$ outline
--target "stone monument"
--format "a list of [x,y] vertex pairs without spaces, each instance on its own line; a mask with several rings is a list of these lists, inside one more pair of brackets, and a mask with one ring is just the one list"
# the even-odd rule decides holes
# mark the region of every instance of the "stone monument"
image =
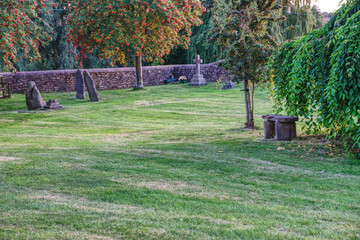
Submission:
[[47,109],[56,110],[61,110],[66,109],[55,99],[51,99],[45,104],[47,105],[43,108]]
[[76,75],[75,83],[76,93],[76,99],[85,99],[86,95],[85,97],[84,85],[84,82],[82,74],[80,70],[78,68]]
[[40,92],[36,86],[35,82],[31,81],[27,83],[26,94],[26,99],[27,109],[30,110],[43,109],[46,104],[41,96]]
[[200,60],[200,55],[196,55],[196,58],[193,60],[196,65],[196,74],[194,74],[191,80],[191,83],[188,84],[191,86],[201,86],[206,85],[206,81],[203,76],[200,72],[200,64],[203,62],[201,58]]
[[91,101],[100,101],[100,99],[96,89],[95,83],[93,79],[86,69],[84,72],[84,76],[85,84],[87,88],[90,100]]
[[232,89],[236,87],[236,86],[232,81],[227,79],[225,82],[225,83],[222,88],[222,90]]

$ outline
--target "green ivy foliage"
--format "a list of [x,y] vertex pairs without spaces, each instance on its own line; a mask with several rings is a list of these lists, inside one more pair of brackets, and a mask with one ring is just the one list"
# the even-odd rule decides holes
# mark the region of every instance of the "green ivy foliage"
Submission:
[[275,106],[278,111],[282,111],[284,106],[288,114],[298,116],[304,116],[309,132],[316,133],[321,130],[325,130],[330,139],[342,139],[347,147],[359,148],[360,144],[360,23],[360,0],[348,0],[334,15],[332,19],[321,29],[313,31],[302,38],[282,45],[273,55],[268,64],[268,75],[272,83]]

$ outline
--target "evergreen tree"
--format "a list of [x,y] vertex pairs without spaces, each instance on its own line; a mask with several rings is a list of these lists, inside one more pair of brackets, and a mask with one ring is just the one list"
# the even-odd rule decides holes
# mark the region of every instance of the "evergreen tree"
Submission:
[[212,31],[214,26],[213,20],[213,16],[211,8],[212,8],[213,1],[208,1],[203,4],[207,7],[207,11],[203,14],[201,18],[203,22],[203,24],[199,26],[195,26],[193,29],[193,34],[190,43],[186,58],[188,63],[192,63],[195,55],[200,54],[205,64],[206,63],[215,62],[218,51],[218,46],[217,48],[216,42],[211,42],[210,39],[212,35]]
[[[40,45],[39,48],[40,57],[38,61],[32,62],[26,59],[22,59],[15,64],[16,68],[21,71],[55,70],[68,69],[74,69],[79,68],[79,62],[74,59],[79,53],[78,48],[74,47],[72,43],[68,40],[67,23],[69,14],[68,3],[61,0],[53,0],[51,5],[47,4],[46,8],[49,13],[47,14],[42,13],[40,16],[49,26],[53,32],[51,36],[52,40],[46,45]],[[84,68],[107,68],[111,67],[111,61],[107,59],[100,59],[98,56],[98,52],[96,49],[94,52],[90,53],[84,61]]]
[[170,54],[165,57],[165,64],[192,64],[194,58],[196,54],[200,54],[205,63],[216,62],[219,49],[215,42],[210,41],[214,24],[213,23],[213,17],[212,8],[215,0],[202,0],[201,3],[206,9],[205,13],[200,17],[203,23],[199,26],[195,26],[192,28],[192,32],[190,44],[188,49],[184,49],[182,46],[172,50]]
[[311,9],[313,15],[315,16],[316,20],[315,27],[313,28],[317,29],[321,28],[325,23],[324,21],[324,17],[322,13],[317,5],[313,5],[313,7]]
[[74,59],[77,54],[76,49],[73,49],[72,45],[67,39],[66,27],[67,21],[68,12],[67,8],[67,4],[62,4],[60,0],[54,0],[52,4],[47,6],[47,10],[49,10],[49,14],[43,15],[41,16],[48,24],[51,28],[53,33],[52,36],[52,40],[46,45],[40,45],[39,50],[41,56],[37,62],[30,62],[25,60],[21,61],[17,64],[19,70],[24,71],[49,70],[69,69],[73,69],[78,67],[78,63]]

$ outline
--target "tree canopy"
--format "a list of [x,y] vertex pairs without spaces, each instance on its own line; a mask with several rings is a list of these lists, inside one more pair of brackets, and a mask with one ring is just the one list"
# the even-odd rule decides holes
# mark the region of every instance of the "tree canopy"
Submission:
[[[131,0],[114,1],[110,0],[80,0],[71,5],[71,14],[69,18],[70,39],[75,45],[80,47],[80,58],[98,48],[100,58],[109,58],[114,63],[118,61],[124,64],[135,60],[137,68],[141,67],[142,56],[145,61],[152,61],[155,59],[159,59],[170,52],[173,47],[180,45],[187,47],[189,44],[191,32],[191,26],[201,24],[199,17],[205,9],[199,0]],[[138,79],[137,83],[140,89],[142,86],[142,81],[137,73]],[[138,68],[138,73],[142,72]]]
[[[65,28],[69,29],[73,26],[67,26],[69,15],[73,15],[75,7],[88,1],[79,2],[78,0],[71,1],[70,6],[67,1],[61,0],[42,1],[32,0],[21,1],[17,0],[0,0],[1,7],[0,12],[0,23],[3,27],[1,31],[0,39],[3,46],[0,49],[0,68],[6,71],[13,70],[24,71],[77,68],[79,65],[78,61],[74,61],[75,56],[79,55],[80,46],[75,46],[66,39],[67,34]],[[219,58],[218,54],[220,50],[216,43],[209,41],[211,36],[214,25],[213,10],[214,0],[200,0],[206,10],[200,18],[204,24],[193,26],[189,32],[192,32],[190,44],[186,45],[178,44],[169,55],[165,49],[165,64],[178,64],[191,63],[195,54],[200,54],[205,63],[217,61]],[[276,36],[276,39],[281,42],[286,39],[292,39],[297,36],[302,35],[307,31],[313,29],[315,21],[314,16],[319,16],[309,7],[310,1],[294,0],[290,1],[286,0],[278,0],[279,3],[287,4],[291,7],[291,12],[285,11],[284,14],[288,17],[288,21],[270,25],[270,34]],[[129,58],[125,62],[115,61],[113,57],[106,59],[110,52],[104,57],[104,48],[95,48],[92,53],[87,52],[86,58],[76,58],[84,61],[82,63],[84,68],[104,68],[111,67],[111,62],[115,62],[115,66],[126,66],[134,64],[134,57],[133,53],[129,54]],[[16,20],[16,13],[23,13],[29,17],[31,25],[25,27],[27,33],[22,37],[27,41],[33,38],[35,45],[26,41],[26,48],[20,43],[21,37],[15,37],[22,24],[27,22],[21,17]],[[144,64],[158,64],[162,62],[162,58],[155,55],[149,56],[148,54],[145,58]],[[94,5],[93,7],[99,3],[111,5],[113,1],[93,1]],[[37,25],[41,40],[40,42],[35,39],[39,36],[34,29],[34,24]],[[125,0],[116,2],[121,2],[125,5],[134,1]],[[112,23],[102,21],[99,25]],[[183,34],[185,30],[180,30],[179,34]],[[14,19],[5,18],[5,15]],[[83,14],[87,9],[83,9]],[[11,44],[10,37],[13,38]],[[155,60],[150,63],[150,59]],[[9,24],[15,21],[15,24]],[[4,68],[6,59],[6,68]]]
[[200,17],[203,23],[201,25],[192,27],[192,33],[190,43],[188,49],[184,49],[184,48],[180,46],[177,48],[172,50],[170,54],[165,56],[165,64],[192,64],[195,55],[199,54],[205,63],[209,63],[217,61],[218,48],[215,42],[210,41],[212,33],[213,23],[213,12],[214,0],[201,0],[202,4],[206,9],[206,10]]
[[360,0],[348,0],[334,15],[330,21],[321,29],[313,31],[302,38],[282,45],[273,56],[269,64],[269,75],[273,86],[275,106],[280,112],[284,107],[288,114],[305,117],[309,131],[317,132],[324,129],[330,138],[342,138],[345,142],[355,147],[360,145],[360,45]]

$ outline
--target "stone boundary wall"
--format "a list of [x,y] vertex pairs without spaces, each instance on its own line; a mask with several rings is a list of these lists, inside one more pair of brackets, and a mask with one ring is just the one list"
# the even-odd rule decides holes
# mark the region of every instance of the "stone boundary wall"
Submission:
[[[20,72],[13,75],[9,73],[0,73],[0,77],[4,77],[5,82],[10,82],[12,87],[12,92],[22,92],[25,87],[27,82],[34,81],[41,92],[64,92],[75,91],[75,80],[76,70],[55,70],[51,71]],[[87,70],[94,80],[98,90],[121,89],[134,87],[136,78],[135,68],[126,68],[91,69]],[[191,64],[187,65],[168,65],[143,67],[144,86],[162,85],[171,75],[177,78],[181,76],[185,76],[190,80],[195,72],[195,64]],[[206,80],[209,82],[216,82],[222,75],[227,72],[223,69],[218,67],[216,63],[209,64],[201,64],[201,72]]]

